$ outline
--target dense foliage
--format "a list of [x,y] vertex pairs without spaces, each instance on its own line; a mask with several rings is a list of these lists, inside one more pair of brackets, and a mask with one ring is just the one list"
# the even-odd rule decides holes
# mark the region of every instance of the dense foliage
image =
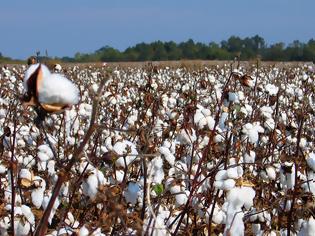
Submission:
[[239,37],[233,36],[219,44],[214,42],[208,44],[197,42],[197,43],[190,39],[188,41],[180,43],[176,43],[172,41],[167,42],[157,41],[150,43],[140,43],[123,51],[107,46],[101,48],[93,53],[88,54],[76,53],[75,58],[62,58],[66,61],[85,62],[108,61],[157,61],[172,60],[191,59],[214,60],[232,60],[236,58],[243,60],[250,60],[255,59],[258,57],[266,61],[315,61],[315,40],[311,39],[307,43],[303,43],[297,40],[287,46],[283,43],[276,43],[268,46],[263,38],[257,35],[253,37],[247,37],[243,39]]
[[[241,38],[236,36],[231,36],[230,38],[219,43],[211,42],[208,44],[195,42],[191,39],[185,42],[177,43],[173,41],[166,42],[158,41],[150,43],[140,43],[123,51],[114,48],[109,46],[105,46],[92,53],[76,53],[74,57],[54,58],[66,62],[93,62],[106,61],[110,62],[121,61],[156,61],[175,60],[190,59],[213,60],[232,60],[236,58],[243,60],[250,60],[259,58],[265,61],[315,61],[315,40],[311,39],[306,43],[296,40],[286,46],[283,42],[268,45],[262,37],[257,35],[252,37]],[[0,52],[0,62],[13,62],[9,57],[3,57]]]

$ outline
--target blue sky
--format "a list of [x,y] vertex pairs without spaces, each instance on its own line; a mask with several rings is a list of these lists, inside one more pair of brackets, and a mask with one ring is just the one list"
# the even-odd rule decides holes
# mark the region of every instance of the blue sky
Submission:
[[112,1],[98,0],[56,0],[52,1],[34,0],[27,1],[15,0],[0,2],[0,51],[3,55],[23,59],[39,50],[43,53],[47,49],[50,56],[72,56],[77,52],[93,52],[103,46],[108,45],[122,50],[141,42],[151,42],[156,40],[181,42],[191,38],[196,41],[207,43],[211,41],[219,42],[226,39],[232,35],[243,37],[252,36],[259,34],[270,44],[281,41],[289,43],[296,39],[305,42],[315,37],[315,0],[309,0],[183,0],[116,0]]

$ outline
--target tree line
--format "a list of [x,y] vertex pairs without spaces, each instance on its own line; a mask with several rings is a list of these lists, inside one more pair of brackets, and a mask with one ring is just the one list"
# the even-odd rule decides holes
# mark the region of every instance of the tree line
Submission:
[[[53,58],[66,62],[97,62],[104,61],[108,62],[125,61],[153,61],[176,60],[188,59],[189,60],[199,59],[204,60],[232,60],[236,58],[243,60],[254,60],[258,58],[265,61],[315,61],[315,39],[311,39],[306,43],[296,40],[286,46],[283,42],[268,45],[262,37],[256,35],[252,37],[241,38],[237,36],[231,36],[228,40],[224,40],[219,43],[214,42],[206,43],[195,42],[194,40],[190,39],[184,42],[178,43],[171,41],[167,42],[157,41],[150,43],[140,43],[121,51],[109,46],[105,46],[92,53],[76,53],[74,57]],[[0,60],[1,62],[1,53]]]

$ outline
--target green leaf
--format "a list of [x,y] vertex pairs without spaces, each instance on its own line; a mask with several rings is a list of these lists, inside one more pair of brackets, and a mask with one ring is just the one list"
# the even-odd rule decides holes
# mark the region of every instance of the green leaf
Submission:
[[164,189],[163,185],[161,184],[157,184],[155,185],[154,185],[153,189],[157,195],[161,195],[163,193]]

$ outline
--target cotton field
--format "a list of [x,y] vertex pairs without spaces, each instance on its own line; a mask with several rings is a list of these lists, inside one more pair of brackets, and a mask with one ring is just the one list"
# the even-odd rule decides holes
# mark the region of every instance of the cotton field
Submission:
[[[27,107],[23,99],[28,90],[26,78],[30,78],[40,65],[33,65],[32,71],[26,66],[2,66],[0,77],[0,178],[0,235],[154,235],[224,235],[228,236],[255,235],[288,235],[311,236],[315,231],[315,145],[315,67],[309,64],[276,66],[266,64],[238,65],[232,63],[220,66],[203,66],[198,68],[181,66],[171,67],[148,64],[141,66],[117,66],[108,64],[100,66],[66,65],[44,70],[42,76],[50,75],[50,85],[38,85],[27,95],[38,96],[38,102]],[[55,97],[67,98],[67,106],[58,106],[60,102],[49,102],[48,95],[53,89]],[[60,77],[68,81],[62,83]]]

